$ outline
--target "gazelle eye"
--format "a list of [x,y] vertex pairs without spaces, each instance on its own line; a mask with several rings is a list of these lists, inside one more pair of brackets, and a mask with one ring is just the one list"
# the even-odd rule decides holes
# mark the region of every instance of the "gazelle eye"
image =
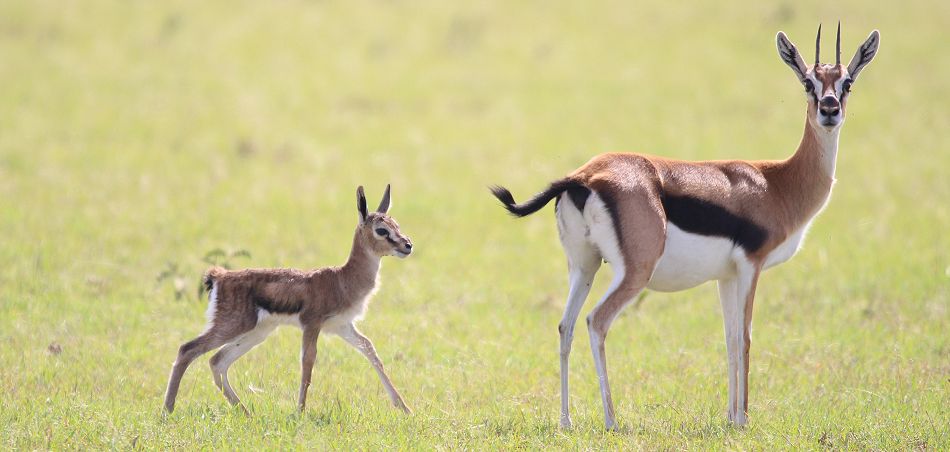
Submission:
[[389,235],[389,231],[383,228],[378,228],[374,230],[377,234],[383,237],[385,237]]
[[850,92],[853,81],[854,80],[848,79],[847,79],[842,83],[842,88],[844,92]]
[[814,89],[814,85],[812,81],[808,79],[806,79],[804,83],[806,93],[812,93]]

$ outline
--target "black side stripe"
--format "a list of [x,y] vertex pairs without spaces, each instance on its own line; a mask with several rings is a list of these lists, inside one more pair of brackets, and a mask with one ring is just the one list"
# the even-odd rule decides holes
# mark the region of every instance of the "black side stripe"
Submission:
[[256,295],[254,295],[252,300],[255,305],[267,311],[272,314],[293,314],[297,313],[301,310],[302,304],[302,300],[296,300],[292,302],[282,303],[275,303],[270,299]]
[[736,215],[716,204],[690,196],[677,196],[663,195],[662,202],[668,221],[685,231],[701,235],[723,237],[728,239],[748,252],[755,252],[763,246],[769,235],[764,228],[745,218]]

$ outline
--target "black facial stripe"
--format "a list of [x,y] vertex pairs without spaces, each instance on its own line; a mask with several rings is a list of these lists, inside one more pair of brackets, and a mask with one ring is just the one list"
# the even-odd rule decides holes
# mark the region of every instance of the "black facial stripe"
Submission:
[[810,94],[817,104],[819,100],[817,96],[817,88],[812,80],[806,78],[804,82],[803,82],[805,86],[806,90],[806,94]]
[[388,236],[385,237],[385,238],[387,242],[394,246],[398,246],[398,243],[390,237]]
[[763,246],[768,236],[767,230],[745,218],[735,215],[724,208],[711,202],[688,196],[676,196],[664,195],[661,200],[667,216],[667,220],[686,232],[709,236],[715,236],[727,238],[750,253],[754,252]]

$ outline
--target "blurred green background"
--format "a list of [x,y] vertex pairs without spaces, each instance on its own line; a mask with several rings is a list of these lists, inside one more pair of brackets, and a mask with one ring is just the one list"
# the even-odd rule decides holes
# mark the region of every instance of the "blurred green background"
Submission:
[[[568,448],[799,448],[944,449],[950,447],[950,312],[950,97],[947,43],[950,3],[934,1],[872,2],[592,2],[288,1],[260,2],[30,1],[0,1],[0,447],[9,448]],[[715,285],[675,294],[652,294],[614,323],[606,348],[621,431],[606,433],[583,321],[578,328],[571,368],[574,431],[559,431],[558,324],[567,290],[566,268],[551,211],[515,222],[498,207],[485,186],[504,183],[520,200],[604,151],[635,151],[686,159],[780,159],[792,154],[802,133],[805,105],[801,86],[775,53],[774,33],[783,29],[811,62],[815,27],[842,20],[845,62],[873,28],[882,30],[881,51],[856,84],[843,128],[834,195],[795,259],[765,274],[759,285],[751,363],[749,428],[735,429],[726,424],[726,359]],[[204,360],[194,363],[183,382],[176,413],[163,420],[160,403],[177,346],[202,331],[205,302],[194,295],[208,252],[249,252],[231,265],[316,267],[344,262],[356,222],[354,187],[364,184],[373,205],[387,182],[393,184],[393,213],[418,249],[410,259],[385,261],[381,286],[363,326],[415,414],[408,418],[390,408],[378,380],[364,359],[336,338],[322,337],[307,412],[295,413],[300,332],[285,328],[232,367],[231,379],[253,415],[233,411],[214,387]],[[823,61],[833,60],[834,33],[826,33]],[[591,298],[600,297],[611,272],[602,270]]]

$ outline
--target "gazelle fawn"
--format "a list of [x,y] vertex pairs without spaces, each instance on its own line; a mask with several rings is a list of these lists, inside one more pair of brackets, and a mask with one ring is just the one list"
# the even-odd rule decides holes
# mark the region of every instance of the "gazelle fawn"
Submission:
[[297,408],[304,409],[316,355],[317,338],[322,331],[337,334],[363,354],[373,366],[394,405],[407,413],[411,412],[388,377],[371,341],[357,330],[355,324],[365,313],[370,299],[377,288],[381,257],[387,256],[407,257],[413,250],[410,238],[402,234],[396,221],[387,214],[391,205],[389,185],[376,211],[369,213],[362,185],[357,190],[359,222],[354,235],[351,253],[344,266],[305,271],[290,269],[255,269],[232,271],[214,267],[205,274],[204,283],[209,292],[208,321],[205,331],[199,336],[181,346],[169,379],[165,400],[166,411],[172,413],[182,376],[193,361],[206,352],[221,348],[210,360],[214,382],[232,405],[238,405],[247,412],[229,383],[227,373],[232,363],[263,341],[277,326],[285,324],[294,325],[302,329],[301,378]]
[[492,187],[493,193],[512,214],[520,217],[536,212],[554,198],[560,240],[567,256],[570,289],[560,326],[561,426],[570,427],[568,380],[568,363],[575,323],[603,259],[613,268],[613,279],[607,291],[586,318],[607,428],[617,427],[607,374],[605,339],[615,316],[645,288],[668,292],[684,290],[712,280],[718,281],[728,358],[728,419],[739,426],[747,423],[749,358],[754,293],[761,271],[790,259],[797,251],[810,224],[828,201],[834,180],[839,131],[844,120],[852,83],[877,53],[880,33],[873,31],[846,67],[840,63],[840,23],[835,64],[819,64],[820,26],[817,39],[815,65],[807,66],[796,48],[781,31],[777,36],[778,53],[805,88],[807,107],[803,137],[794,155],[781,161],[682,161],[631,153],[601,154],[522,205],[516,203],[507,188]]

